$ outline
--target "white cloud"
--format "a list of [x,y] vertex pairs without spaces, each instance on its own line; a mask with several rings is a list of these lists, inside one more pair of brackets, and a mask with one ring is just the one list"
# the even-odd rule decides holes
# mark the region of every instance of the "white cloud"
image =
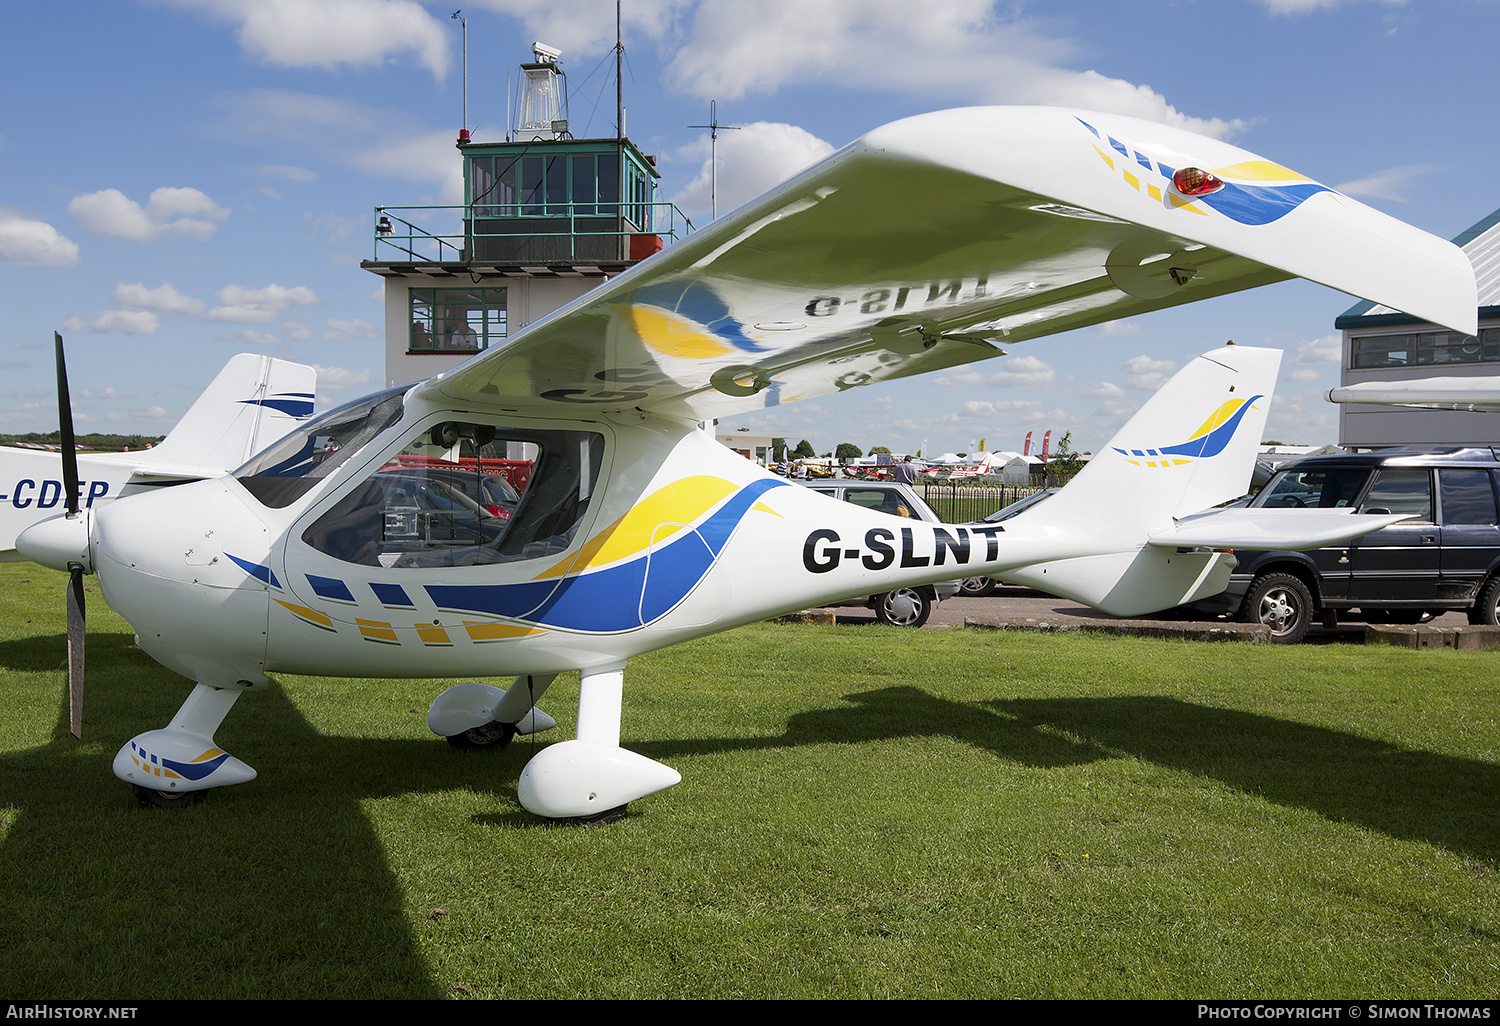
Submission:
[[25,266],[75,266],[80,260],[79,247],[45,222],[30,219],[6,208],[0,208],[0,262]]
[[463,203],[462,159],[455,147],[456,132],[421,129],[408,112],[373,108],[327,96],[280,90],[256,90],[234,96],[225,106],[216,128],[234,138],[273,138],[361,171],[426,184],[436,189],[436,196],[414,200],[451,205]]
[[[1358,3],[1362,0],[1258,0],[1262,5],[1275,14],[1292,16],[1305,14],[1314,11],[1332,8],[1347,3]],[[1374,0],[1386,6],[1404,6],[1408,0]]]
[[1178,367],[1175,362],[1164,360],[1157,360],[1145,355],[1139,355],[1125,362],[1123,368],[1129,376],[1125,386],[1131,389],[1153,391],[1161,387]]
[[1102,382],[1097,384],[1086,386],[1082,389],[1082,394],[1095,398],[1116,399],[1123,397],[1126,393],[1121,387],[1111,382]]
[[759,196],[781,182],[833,152],[833,145],[796,126],[783,123],[756,122],[726,130],[721,128],[717,145],[717,182],[712,174],[714,145],[707,137],[680,151],[676,159],[694,159],[702,162],[692,181],[673,200],[695,218],[704,217],[712,209],[711,194],[716,191],[718,213],[725,213]]
[[1134,336],[1142,334],[1144,330],[1137,322],[1120,320],[1113,320],[1104,322],[1093,327],[1090,331],[1091,336],[1097,339],[1102,339],[1110,337],[1119,337]]
[[120,306],[176,313],[197,314],[204,310],[205,304],[200,300],[184,295],[168,283],[149,290],[141,283],[119,283],[111,294],[111,301]]
[[244,329],[237,332],[222,332],[215,337],[218,341],[264,347],[279,346],[284,345],[284,340],[275,335],[253,329]]
[[328,330],[324,332],[323,338],[335,343],[339,343],[353,339],[376,339],[381,337],[380,331],[373,323],[362,319],[341,320],[327,319]]
[[316,181],[319,177],[315,172],[298,166],[290,165],[261,165],[251,168],[252,172],[268,177],[283,180],[306,182]]
[[1416,164],[1394,167],[1357,180],[1340,184],[1334,188],[1347,195],[1407,203],[1409,188],[1420,178],[1441,172],[1442,166],[1433,164]]
[[1055,382],[1056,371],[1038,358],[1031,356],[1010,357],[1003,365],[1005,369],[993,377],[993,383],[999,386],[1029,391],[1035,391],[1047,389]]
[[327,367],[314,364],[319,389],[336,392],[368,384],[372,378],[370,370],[354,370],[338,367]]
[[156,332],[160,324],[157,314],[148,310],[110,310],[104,312],[88,325],[90,330],[99,333],[116,331],[136,335],[148,335]]
[[1313,368],[1304,368],[1292,372],[1288,377],[1289,382],[1304,382],[1319,379],[1325,373]]
[[1196,118],[1180,112],[1151,88],[1068,66],[1080,57],[1073,43],[1050,32],[1042,22],[998,11],[994,0],[929,0],[917,14],[907,0],[763,0],[755,4],[701,3],[694,10],[690,32],[671,60],[667,77],[678,89],[699,97],[733,101],[750,93],[772,93],[787,85],[819,82],[969,102],[1074,106],[1127,114],[1223,138],[1243,130],[1246,122]]
[[167,0],[179,7],[192,9],[238,25],[236,36],[245,55],[280,67],[334,69],[344,66],[364,67],[381,65],[396,56],[410,55],[439,81],[447,74],[449,59],[449,29],[415,0]]
[[1342,359],[1342,335],[1330,334],[1298,345],[1296,362],[1300,364],[1339,364]]
[[262,323],[272,320],[295,308],[319,302],[315,293],[305,286],[287,287],[272,284],[260,289],[249,289],[236,285],[227,286],[216,293],[216,306],[207,312],[207,319],[215,321]]
[[963,404],[962,408],[965,413],[978,417],[988,417],[1005,416],[1026,421],[1035,421],[1041,412],[1041,403],[1034,401],[1001,400],[1003,401],[970,401]]
[[164,188],[153,190],[144,208],[115,188],[76,197],[69,205],[68,211],[85,231],[130,241],[151,241],[157,239],[206,241],[214,232],[218,224],[231,213],[196,188]]
[[[603,54],[615,44],[615,0],[567,0],[566,4],[551,0],[475,0],[477,5],[505,13],[523,21],[527,28],[527,40],[536,39],[562,50],[564,59]],[[693,0],[631,0],[621,7],[623,33],[628,41],[645,40],[659,42],[673,33],[679,16],[693,7]]]

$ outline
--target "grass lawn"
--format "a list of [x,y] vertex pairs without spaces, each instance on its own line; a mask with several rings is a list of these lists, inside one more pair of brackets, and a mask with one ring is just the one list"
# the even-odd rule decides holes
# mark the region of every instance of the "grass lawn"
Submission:
[[[750,626],[632,661],[627,669],[623,743],[682,772],[681,785],[634,804],[625,821],[592,829],[546,822],[518,807],[515,780],[540,740],[492,752],[455,751],[426,730],[426,705],[449,681],[280,678],[269,692],[242,697],[217,739],[261,776],[181,811],[142,810],[108,768],[114,752],[135,733],[165,725],[190,687],[133,648],[130,629],[91,592],[84,742],[65,731],[63,575],[16,563],[0,567],[0,906],[8,940],[0,947],[0,993],[9,998],[391,998],[660,997],[1493,998],[1500,973],[1500,724],[1499,652],[1214,644],[1112,637],[766,624]],[[573,736],[577,676],[560,679],[541,704]]]

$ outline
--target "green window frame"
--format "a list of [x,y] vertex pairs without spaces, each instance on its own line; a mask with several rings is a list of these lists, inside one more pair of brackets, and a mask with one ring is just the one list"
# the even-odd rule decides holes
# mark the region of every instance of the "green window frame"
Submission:
[[508,331],[507,288],[463,288],[413,288],[409,290],[409,353],[475,353],[503,343]]

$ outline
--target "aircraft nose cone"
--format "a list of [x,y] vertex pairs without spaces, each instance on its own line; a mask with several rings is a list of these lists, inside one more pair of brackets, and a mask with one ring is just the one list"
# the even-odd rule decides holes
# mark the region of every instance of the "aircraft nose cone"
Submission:
[[35,523],[21,532],[15,542],[18,552],[27,559],[50,568],[65,571],[73,564],[81,564],[86,572],[93,572],[90,550],[90,512],[82,511],[76,514],[57,516]]

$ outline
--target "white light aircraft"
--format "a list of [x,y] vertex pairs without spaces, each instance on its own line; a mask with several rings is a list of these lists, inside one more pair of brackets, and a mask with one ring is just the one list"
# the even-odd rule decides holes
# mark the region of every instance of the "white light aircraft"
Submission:
[[[528,811],[554,818],[601,816],[677,782],[676,771],[619,747],[624,668],[632,656],[751,621],[860,594],[1026,568],[1050,590],[1122,614],[1164,608],[1223,584],[1227,546],[1317,547],[1377,529],[1394,519],[1301,509],[1196,514],[1246,488],[1280,354],[1225,346],[1189,364],[1060,495],[1003,525],[929,525],[835,502],[770,475],[716,442],[699,424],[715,418],[1000,355],[998,346],[1299,275],[1470,333],[1477,310],[1472,270],[1459,250],[1239,148],[1138,119],[1053,108],[979,108],[914,117],[877,130],[738,211],[628,271],[450,372],[331,411],[224,476],[57,517],[25,532],[21,548],[40,563],[96,573],[107,601],[134,626],[142,649],[197,684],[168,727],[137,735],[120,750],[113,767],[145,803],[176,805],[256,773],[214,744],[214,732],[242,692],[266,688],[269,673],[515,678],[509,688],[462,683],[436,697],[428,725],[451,740],[490,745],[553,725],[534,705],[559,672],[581,672],[577,738],[545,747],[523,769],[517,794]],[[478,459],[492,452],[528,468],[515,504],[481,512],[434,494],[467,474],[436,458],[456,447]]]
[[[232,358],[158,446],[133,452],[77,454],[76,503],[90,509],[128,494],[225,474],[308,418],[313,413],[316,373],[313,367],[254,354],[240,354]],[[0,447],[0,562],[24,559],[15,549],[15,538],[26,528],[65,509],[63,462],[56,451]]]

